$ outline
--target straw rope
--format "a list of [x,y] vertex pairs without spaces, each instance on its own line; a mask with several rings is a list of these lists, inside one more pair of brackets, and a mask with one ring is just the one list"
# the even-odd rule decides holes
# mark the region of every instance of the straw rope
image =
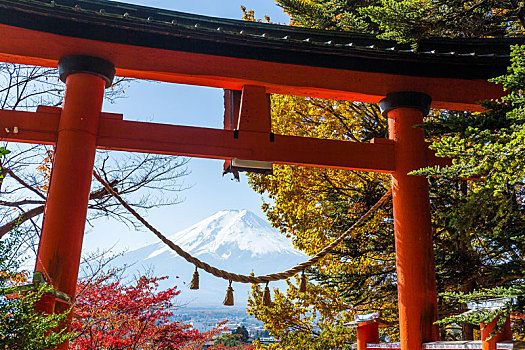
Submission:
[[371,216],[391,195],[391,190],[387,191],[377,203],[373,206],[348,229],[335,240],[314,256],[308,260],[282,272],[257,276],[243,275],[230,272],[216,268],[192,256],[166,237],[151,225],[128,204],[123,200],[121,196],[112,189],[106,181],[105,181],[94,171],[94,176],[105,188],[108,192],[112,195],[139,221],[152,232],[164,243],[179,255],[197,267],[215,276],[226,280],[243,283],[269,283],[267,282],[286,279],[310,267],[318,262],[329,253],[343,240],[351,233]]

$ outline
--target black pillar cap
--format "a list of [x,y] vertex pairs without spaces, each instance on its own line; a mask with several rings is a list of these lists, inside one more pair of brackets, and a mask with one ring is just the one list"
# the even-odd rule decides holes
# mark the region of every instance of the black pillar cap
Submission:
[[392,110],[399,108],[413,108],[418,109],[422,111],[424,116],[429,115],[430,107],[432,100],[430,96],[424,93],[418,92],[407,91],[403,92],[396,92],[387,94],[386,98],[382,99],[379,103],[379,105],[382,115],[386,117],[388,113]]
[[82,55],[70,55],[72,56],[67,56],[60,59],[58,65],[60,79],[65,83],[68,75],[76,73],[85,73],[97,76],[104,80],[107,88],[111,86],[116,72],[113,63],[100,58]]

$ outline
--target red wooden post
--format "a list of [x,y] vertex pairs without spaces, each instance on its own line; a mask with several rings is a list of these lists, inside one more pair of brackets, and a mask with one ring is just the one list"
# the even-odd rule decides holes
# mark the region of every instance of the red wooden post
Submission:
[[375,313],[361,314],[354,314],[354,321],[345,324],[345,327],[356,328],[357,334],[357,350],[367,350],[367,344],[374,343],[376,346],[379,342],[379,327],[387,327],[391,326],[390,322],[386,322],[379,317],[380,312],[373,312]]
[[512,340],[512,333],[510,321],[510,316],[506,321],[504,325],[502,330],[495,335],[490,339],[490,334],[494,328],[498,319],[497,318],[487,325],[480,324],[481,335],[482,345],[482,350],[496,350],[496,343],[505,340]]
[[271,133],[271,109],[270,98],[266,91],[266,87],[247,85],[243,87],[240,104],[240,108],[238,120],[236,124],[236,129],[240,131],[257,131],[267,133]]
[[[236,130],[235,138],[250,138],[246,132],[256,132],[256,135],[266,137],[266,141],[273,141],[274,139],[271,133],[271,108],[270,95],[266,93],[266,88],[262,86],[244,85],[240,96],[237,92],[231,91],[225,94],[225,120],[224,125],[225,129],[232,128]],[[251,158],[244,159],[233,158],[225,160],[223,174],[229,173],[233,173],[234,177],[239,181],[239,172],[243,171],[267,174],[272,174],[273,163],[266,161],[261,162]]]
[[382,113],[388,117],[390,138],[395,141],[395,171],[392,175],[393,201],[398,291],[398,298],[401,350],[420,350],[423,342],[438,340],[438,328],[433,324],[437,319],[437,299],[434,264],[428,184],[426,177],[408,176],[409,172],[426,166],[426,148],[423,129],[413,127],[422,123],[424,115],[428,113],[431,101],[428,95],[415,92],[400,92],[389,94],[380,103]]
[[[66,89],[59,127],[58,138],[49,190],[44,213],[44,219],[35,270],[43,273],[48,283],[52,284],[54,288],[67,294],[74,298],[80,261],[85,222],[95,155],[99,119],[101,111],[105,86],[110,86],[114,73],[114,68],[111,63],[95,58],[83,56],[70,56],[60,60],[59,67],[62,80],[66,80]],[[46,297],[40,306],[40,310],[62,312],[69,306],[58,303],[54,306]],[[69,344],[62,344],[58,349],[67,349]]]
[[375,322],[370,323],[366,323],[357,326],[357,350],[367,350],[366,343],[379,343],[379,323]]

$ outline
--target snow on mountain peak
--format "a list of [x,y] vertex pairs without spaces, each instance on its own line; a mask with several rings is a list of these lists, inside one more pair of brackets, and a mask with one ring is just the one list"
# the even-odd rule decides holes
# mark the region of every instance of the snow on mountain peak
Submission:
[[[289,241],[266,221],[247,210],[222,210],[188,228],[172,235],[168,238],[192,255],[215,267],[229,271],[246,275],[252,273],[259,275],[282,271],[308,259],[306,255],[294,249]],[[182,290],[184,301],[196,305],[208,305],[216,307],[224,297],[225,281],[203,272],[200,277],[201,285],[207,286],[197,291],[187,289],[195,268],[161,242],[156,242],[128,252],[114,261],[115,266],[133,265],[148,269],[153,268],[158,276],[171,276],[170,281],[164,280],[161,284],[161,288],[172,287],[176,282]],[[241,305],[246,302],[250,289],[249,284],[237,283],[234,287],[236,304]],[[275,282],[272,286],[286,288],[285,283]]]
[[[275,253],[280,254],[285,253],[295,255],[303,255],[294,249],[291,243],[281,234],[267,222],[248,210],[222,210],[188,228],[168,237],[172,241],[191,254],[197,256],[208,254],[221,259],[226,259],[232,255],[244,255],[255,256]],[[152,252],[148,259],[160,254],[169,249],[162,244],[158,244],[159,249]]]

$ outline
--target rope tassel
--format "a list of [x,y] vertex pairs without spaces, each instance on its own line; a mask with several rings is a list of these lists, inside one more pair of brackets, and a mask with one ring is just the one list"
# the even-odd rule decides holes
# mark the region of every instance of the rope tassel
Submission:
[[199,274],[196,265],[192,278],[190,285],[190,290],[198,290],[199,288]]
[[229,287],[227,289],[226,295],[224,301],[223,300],[223,305],[228,306],[233,306],[234,304],[234,298],[233,291],[234,291],[231,285],[232,285],[232,281],[230,279],[229,283]]
[[306,293],[307,289],[307,278],[303,270],[300,280],[299,291],[301,293]]
[[271,306],[272,303],[271,298],[270,290],[267,281],[263,294],[263,300],[262,302],[263,306]]

